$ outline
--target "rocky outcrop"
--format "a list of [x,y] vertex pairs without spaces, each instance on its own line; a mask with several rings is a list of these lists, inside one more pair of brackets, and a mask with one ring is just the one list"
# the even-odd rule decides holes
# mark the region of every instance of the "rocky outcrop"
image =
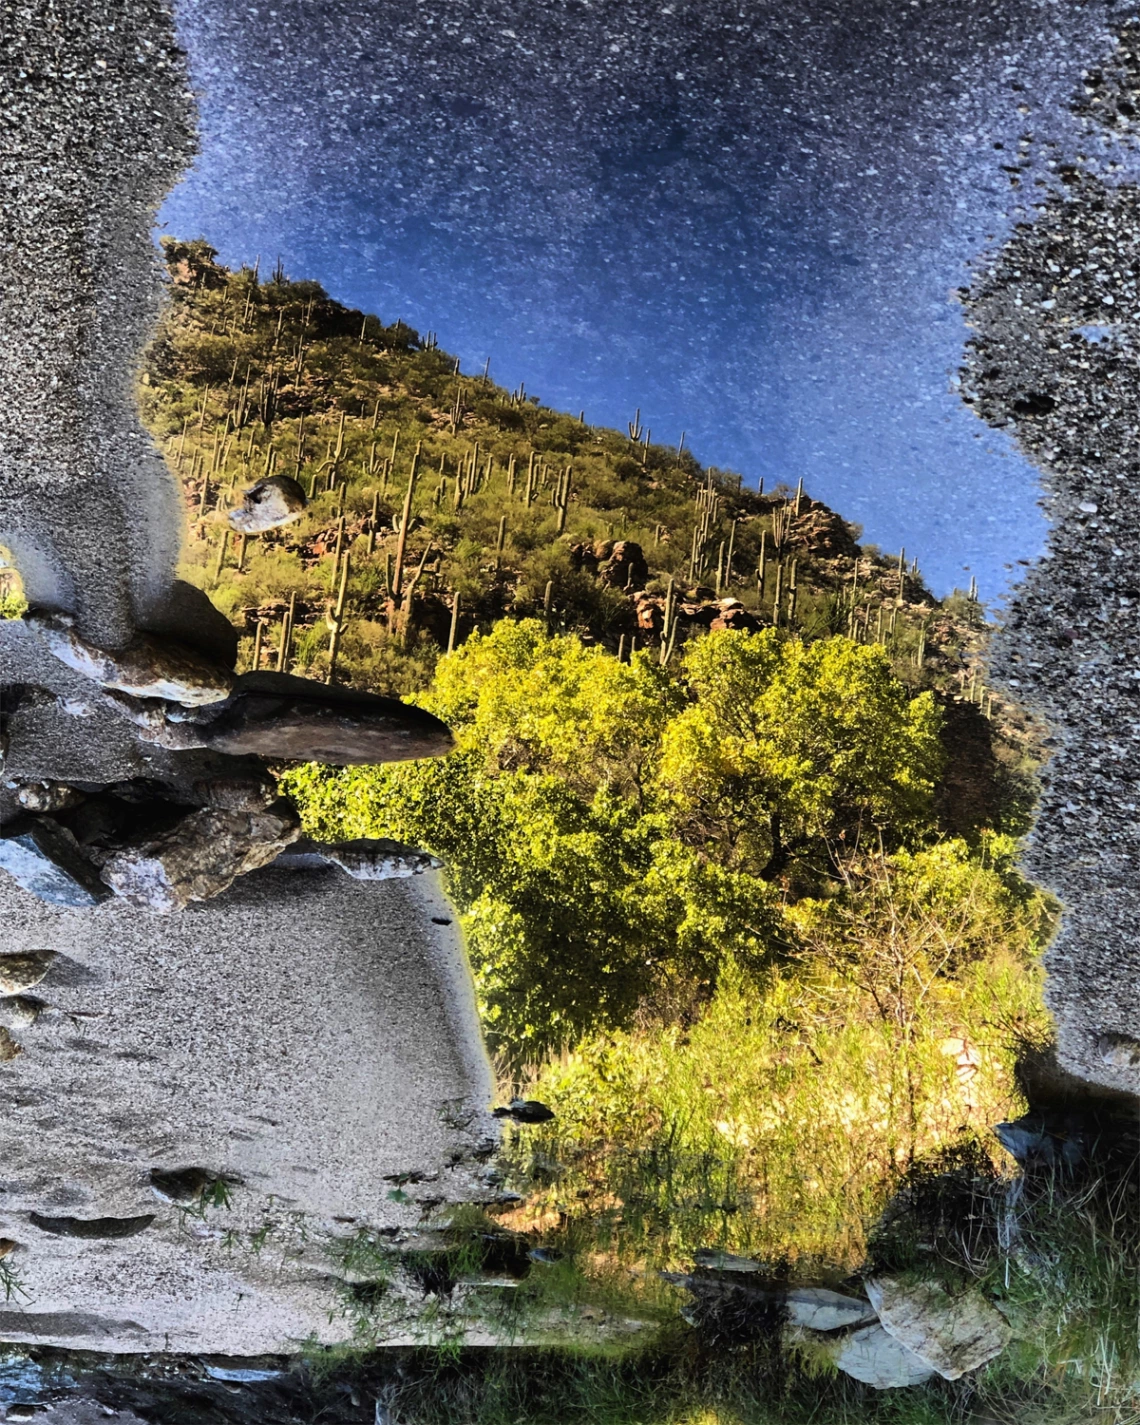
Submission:
[[259,533],[284,526],[300,518],[307,506],[305,491],[297,481],[287,476],[272,476],[258,482],[244,492],[241,504],[227,514],[229,525],[238,532],[247,535]]
[[614,543],[609,557],[598,565],[598,575],[600,582],[614,588],[630,591],[643,589],[649,576],[649,569],[640,544],[624,540]]
[[165,914],[184,909],[191,901],[206,901],[227,888],[237,877],[274,861],[300,834],[299,818],[289,803],[281,799],[263,810],[249,812],[223,811],[207,807],[186,816],[168,830],[112,851],[101,866],[102,879],[117,895],[135,905]]
[[144,699],[162,699],[185,706],[199,706],[223,700],[230,694],[234,681],[232,672],[185,645],[147,633],[137,633],[125,648],[114,650],[101,649],[79,637],[74,620],[66,614],[35,611],[27,613],[25,621],[58,660],[105,689]]
[[932,1280],[907,1282],[887,1277],[869,1278],[865,1285],[882,1327],[897,1343],[947,1380],[955,1380],[995,1358],[1008,1344],[1011,1334],[1008,1323],[976,1289],[968,1288],[952,1293],[943,1283]]

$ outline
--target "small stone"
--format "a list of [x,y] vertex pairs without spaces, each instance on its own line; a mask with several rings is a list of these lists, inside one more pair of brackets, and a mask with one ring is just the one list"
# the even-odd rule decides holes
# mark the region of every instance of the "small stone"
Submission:
[[337,866],[355,880],[376,881],[405,878],[441,867],[443,863],[437,858],[417,849],[386,839],[362,839],[340,843],[324,844],[302,838],[292,844],[274,864],[284,869],[317,869],[329,865]]
[[519,1123],[533,1125],[553,1120],[557,1116],[548,1106],[536,1100],[516,1099],[511,1100],[508,1105],[495,1108],[491,1116],[497,1118],[509,1117]]
[[1097,1048],[1103,1063],[1110,1068],[1130,1070],[1140,1068],[1140,1040],[1124,1034],[1113,1032],[1105,1032],[1098,1037]]
[[232,528],[243,535],[255,534],[286,525],[301,517],[307,505],[307,498],[303,489],[297,481],[287,476],[273,476],[262,480],[244,491],[241,504],[229,512],[227,518]]
[[863,1324],[876,1320],[875,1308],[866,1300],[852,1297],[821,1287],[799,1287],[789,1289],[786,1296],[787,1316],[790,1324],[812,1330],[826,1332]]
[[756,1260],[713,1249],[700,1249],[695,1252],[694,1259],[698,1267],[714,1270],[744,1273],[757,1273],[764,1270],[764,1264]]
[[22,1047],[12,1037],[7,1028],[0,1026],[0,1063],[13,1060],[23,1052]]
[[1009,1325],[995,1308],[973,1287],[952,1295],[942,1283],[935,1281],[906,1282],[882,1276],[865,1282],[869,1298],[885,1331],[944,1378],[952,1381],[990,1361],[1007,1346],[1011,1333]]
[[90,907],[107,898],[107,893],[91,863],[87,860],[74,836],[49,817],[28,817],[13,820],[0,833],[0,870],[6,871],[22,887],[46,902],[75,908]]
[[10,1029],[24,1029],[32,1027],[46,1008],[42,1001],[29,996],[15,996],[13,997],[0,999],[0,1022]]
[[252,812],[227,812],[207,808],[187,815],[168,830],[112,851],[102,866],[102,879],[116,894],[135,905],[164,914],[182,910],[191,901],[208,900],[225,890],[237,877],[274,861],[300,834],[299,818],[289,803],[281,799],[263,810]]
[[0,994],[7,996],[20,996],[25,991],[34,987],[42,981],[56,958],[56,954],[48,949],[0,955]]
[[1081,501],[1078,507],[1081,512],[1087,514],[1094,514],[1098,513],[1098,505],[1091,501]]
[[24,618],[57,659],[107,690],[145,699],[162,699],[188,706],[201,706],[226,699],[235,683],[233,673],[183,644],[151,634],[140,633],[122,650],[102,650],[88,643],[77,634],[72,617],[60,613],[30,612]]
[[0,1238],[0,1259],[4,1259],[10,1255],[16,1250],[18,1243],[12,1239]]
[[192,1167],[184,1169],[169,1171],[155,1170],[150,1173],[150,1185],[155,1194],[164,1200],[183,1205],[197,1204],[214,1181],[213,1177],[202,1168]]
[[71,809],[81,804],[85,799],[85,793],[59,782],[41,781],[21,785],[16,792],[16,801],[26,811],[36,813],[53,813]]
[[873,1323],[828,1342],[826,1351],[838,1369],[858,1380],[879,1389],[902,1388],[929,1380],[935,1374],[934,1369],[887,1332],[879,1323]]

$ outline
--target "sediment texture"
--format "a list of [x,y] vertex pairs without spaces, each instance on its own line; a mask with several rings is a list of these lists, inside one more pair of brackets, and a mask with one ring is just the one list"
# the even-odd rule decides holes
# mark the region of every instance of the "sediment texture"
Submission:
[[106,646],[125,643],[134,626],[161,620],[182,535],[176,486],[137,418],[132,392],[133,372],[161,301],[159,268],[151,237],[155,211],[193,153],[193,104],[168,5],[160,0],[31,0],[4,6],[0,23],[0,388],[0,544],[11,549],[32,600],[78,614],[83,633]]
[[[1136,557],[1140,532],[1140,187],[1108,182],[1075,161],[1059,167],[1062,186],[979,273],[965,300],[974,334],[963,373],[963,393],[986,423],[1009,430],[1042,472],[1052,529],[1047,553],[1021,586],[993,651],[993,670],[1019,699],[1041,710],[1055,730],[1055,749],[1043,776],[1043,794],[1027,857],[1028,871],[1060,894],[1065,906],[1061,932],[1047,954],[1047,1000],[1056,1018],[1061,1058],[1067,1067],[1094,1083],[1135,1091],[1140,1085],[1137,1069],[1112,1045],[1140,1038],[1140,576]],[[1134,29],[1125,32],[1113,63],[1090,77],[1077,109],[1119,134],[1140,110]]]

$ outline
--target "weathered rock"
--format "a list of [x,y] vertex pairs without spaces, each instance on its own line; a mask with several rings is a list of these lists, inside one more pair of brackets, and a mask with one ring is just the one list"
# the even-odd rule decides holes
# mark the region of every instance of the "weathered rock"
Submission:
[[258,533],[286,525],[299,518],[308,504],[304,490],[297,481],[287,476],[273,476],[262,480],[244,491],[241,504],[229,512],[227,517],[232,529],[247,535]]
[[63,783],[50,781],[41,781],[22,785],[17,789],[15,799],[24,810],[35,813],[53,813],[71,809],[81,804],[85,798],[84,793]]
[[602,583],[621,589],[636,590],[643,588],[650,572],[641,547],[637,542],[622,540],[612,545],[612,552],[598,570],[599,578]]
[[155,1221],[155,1214],[147,1214],[125,1218],[109,1217],[86,1219],[68,1216],[46,1216],[33,1211],[28,1215],[31,1223],[47,1234],[87,1239],[112,1239],[133,1236],[145,1230]]
[[283,674],[260,672],[240,676],[228,701],[189,720],[153,719],[124,707],[140,727],[141,737],[173,749],[208,748],[229,755],[251,755],[277,761],[315,761],[331,765],[372,764],[441,755],[453,749],[454,742],[448,727],[428,712],[400,701]]
[[262,778],[252,777],[218,778],[196,781],[193,785],[193,792],[203,805],[217,810],[253,812],[269,805],[278,797],[277,787],[273,778],[267,774]]
[[0,994],[7,996],[19,996],[42,981],[56,958],[56,954],[49,949],[0,955]]
[[16,819],[0,830],[0,870],[5,871],[20,885],[42,900],[59,905],[79,908],[92,906],[107,897],[106,888],[101,885],[96,870],[86,858],[74,836],[51,818],[27,816]]
[[1097,1048],[1102,1061],[1106,1066],[1117,1069],[1140,1069],[1140,1040],[1125,1034],[1113,1032],[1105,1032],[1098,1037]]
[[370,881],[400,879],[442,867],[443,862],[427,853],[388,839],[365,839],[329,844],[318,843],[302,837],[285,850],[274,864],[285,869],[319,869],[328,865],[337,866],[355,879]]
[[11,1061],[23,1052],[20,1044],[13,1039],[8,1029],[0,1026],[0,1063]]
[[80,638],[69,615],[37,611],[26,614],[25,620],[57,659],[106,689],[145,699],[163,699],[186,706],[199,706],[224,700],[232,691],[234,674],[188,646],[154,635],[139,632],[124,649],[102,650]]
[[1011,1333],[1008,1323],[978,1291],[971,1287],[953,1295],[940,1281],[908,1283],[884,1276],[866,1281],[867,1292],[884,1330],[944,1378],[954,1380],[995,1358],[1008,1344]]
[[787,1318],[790,1324],[816,1331],[827,1332],[864,1324],[876,1320],[876,1310],[867,1300],[851,1297],[823,1287],[795,1287],[788,1290],[786,1297]]
[[881,1324],[872,1323],[841,1337],[824,1340],[824,1349],[837,1368],[856,1379],[879,1389],[901,1388],[929,1380],[935,1373],[932,1367],[885,1330]]
[[19,995],[0,999],[0,1023],[8,1029],[26,1029],[35,1024],[43,1012],[45,1007],[42,1001],[26,996]]
[[135,905],[165,914],[184,909],[189,902],[207,900],[223,891],[239,876],[272,862],[300,833],[298,814],[282,799],[264,810],[249,812],[228,812],[207,808],[187,815],[165,832],[111,851],[101,868],[102,879],[118,895]]

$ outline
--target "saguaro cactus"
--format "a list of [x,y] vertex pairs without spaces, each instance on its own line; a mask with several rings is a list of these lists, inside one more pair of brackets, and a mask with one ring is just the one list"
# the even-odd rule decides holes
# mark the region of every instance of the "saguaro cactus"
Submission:
[[412,503],[422,445],[419,442],[413,455],[405,497],[397,546],[392,586],[392,598],[398,601],[402,588],[403,563],[407,536],[411,518]]

